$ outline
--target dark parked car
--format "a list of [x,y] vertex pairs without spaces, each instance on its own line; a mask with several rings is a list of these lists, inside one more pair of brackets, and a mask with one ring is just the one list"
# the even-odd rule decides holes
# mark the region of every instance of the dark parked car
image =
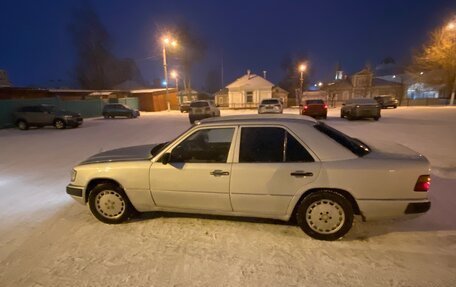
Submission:
[[205,118],[214,117],[219,117],[220,115],[220,111],[211,101],[203,100],[199,100],[191,102],[190,106],[189,115],[189,121],[193,124],[196,120],[200,120]]
[[113,103],[111,104],[106,104],[103,109],[103,114],[104,118],[114,118],[119,116],[120,117],[135,118],[139,116],[140,116],[140,114],[138,110],[131,109],[131,108],[125,105],[117,103]]
[[397,107],[399,103],[397,99],[395,97],[391,96],[377,96],[373,98],[381,105],[381,108],[386,108],[390,107],[397,108]]
[[326,119],[327,117],[327,111],[328,107],[323,100],[319,99],[315,99],[311,100],[305,100],[302,106],[301,104],[300,107],[301,115],[305,115],[310,116],[316,118],[321,118]]
[[58,109],[54,106],[50,105],[38,105],[34,106],[25,106],[20,108],[13,114],[14,122],[19,129],[23,130],[27,130],[28,128],[33,126],[38,127],[49,126],[53,126],[58,129],[63,129],[69,126],[73,127],[77,127],[82,124],[83,120],[81,114],[69,111],[62,110]]
[[375,100],[368,98],[361,98],[357,99],[353,99],[346,101],[343,105],[341,109],[341,118],[345,117],[349,120],[364,118],[372,118],[377,121],[381,116],[380,111],[381,107]]
[[181,113],[185,112],[189,112],[190,110],[190,103],[192,102],[188,101],[186,101],[180,104],[180,109]]

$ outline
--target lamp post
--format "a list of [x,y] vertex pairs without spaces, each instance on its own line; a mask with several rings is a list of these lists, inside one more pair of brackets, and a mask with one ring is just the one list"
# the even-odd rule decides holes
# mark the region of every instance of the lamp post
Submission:
[[166,48],[169,45],[176,48],[177,44],[176,40],[173,40],[167,37],[165,37],[162,39],[163,49],[163,60],[164,72],[165,80],[166,94],[167,110],[170,111],[170,104],[168,90],[168,78],[167,67]]
[[[456,41],[456,16],[453,21],[449,22],[446,27],[446,30],[450,33],[454,33],[451,35],[453,41]],[[456,91],[456,75],[455,73],[454,78],[453,85],[451,93],[450,101],[449,105],[451,106],[455,103],[454,102]],[[453,58],[453,61],[456,61],[456,56],[454,60]]]
[[[170,74],[173,79],[175,79],[175,85],[177,94],[179,95],[178,80],[178,74],[174,69]],[[182,102],[182,99],[180,99],[180,102]]]
[[298,69],[300,73],[300,84],[299,95],[296,95],[296,103],[298,106],[301,102],[301,98],[303,93],[303,85],[304,79],[303,75],[304,73],[307,69],[307,64],[305,63],[303,63],[299,65]]

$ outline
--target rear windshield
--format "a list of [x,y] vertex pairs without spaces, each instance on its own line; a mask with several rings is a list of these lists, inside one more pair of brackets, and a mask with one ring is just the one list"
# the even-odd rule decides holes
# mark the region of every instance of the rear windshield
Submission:
[[324,101],[322,100],[318,100],[319,99],[315,100],[308,100],[307,99],[306,104],[324,104]]
[[268,99],[266,100],[262,100],[262,102],[260,103],[265,104],[278,104],[279,102],[278,100],[274,99]]
[[359,140],[351,137],[323,123],[319,122],[314,127],[318,130],[348,149],[356,155],[361,157],[369,153],[370,153],[371,149],[365,144]]
[[360,99],[355,99],[349,100],[345,103],[349,104],[376,104],[378,103],[374,100],[369,98],[358,98]]
[[192,102],[190,105],[190,107],[205,107],[209,106],[209,103],[207,102]]

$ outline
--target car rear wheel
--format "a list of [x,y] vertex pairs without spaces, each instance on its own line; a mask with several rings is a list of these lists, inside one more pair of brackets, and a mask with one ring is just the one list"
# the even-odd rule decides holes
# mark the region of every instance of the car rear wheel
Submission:
[[373,119],[376,121],[378,121],[380,117],[374,117]]
[[56,119],[54,122],[54,127],[58,129],[64,129],[66,126],[65,122],[61,119]]
[[108,224],[117,224],[125,221],[134,213],[134,209],[125,193],[120,187],[110,183],[103,183],[96,186],[90,193],[88,201],[89,203],[89,207],[93,215],[99,220]]
[[24,120],[18,120],[16,124],[19,129],[22,130],[27,130],[29,127],[28,123]]
[[339,239],[345,235],[350,230],[353,223],[353,209],[351,203],[341,194],[335,191],[327,190],[315,192],[309,195],[303,199],[298,208],[297,215],[297,220],[298,224],[305,233],[314,239],[330,241]]

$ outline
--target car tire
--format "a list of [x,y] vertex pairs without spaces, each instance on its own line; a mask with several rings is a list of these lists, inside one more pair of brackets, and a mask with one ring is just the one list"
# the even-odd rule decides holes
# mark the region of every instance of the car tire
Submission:
[[103,183],[98,185],[90,192],[88,200],[90,210],[97,219],[108,224],[118,224],[123,222],[130,218],[134,214],[135,210],[131,204],[123,189],[116,185],[111,183]]
[[377,117],[372,118],[376,121],[378,121],[380,117],[379,116]]
[[108,119],[110,117],[106,114],[103,115],[104,119]]
[[65,121],[64,121],[61,119],[56,119],[54,122],[54,127],[57,129],[64,129],[66,128],[66,124]]
[[340,118],[344,118],[344,113],[341,112],[340,117]]
[[330,241],[339,239],[345,235],[352,227],[354,214],[352,204],[343,195],[335,191],[327,190],[323,190],[311,194],[307,196],[301,201],[296,214],[298,224],[305,233],[314,239]]
[[397,105],[394,105],[393,108],[396,109],[397,107]]
[[348,114],[347,117],[348,120],[350,121],[354,120],[354,117],[350,114]]
[[19,120],[16,122],[16,126],[21,130],[27,130],[29,127],[28,123],[24,120]]

